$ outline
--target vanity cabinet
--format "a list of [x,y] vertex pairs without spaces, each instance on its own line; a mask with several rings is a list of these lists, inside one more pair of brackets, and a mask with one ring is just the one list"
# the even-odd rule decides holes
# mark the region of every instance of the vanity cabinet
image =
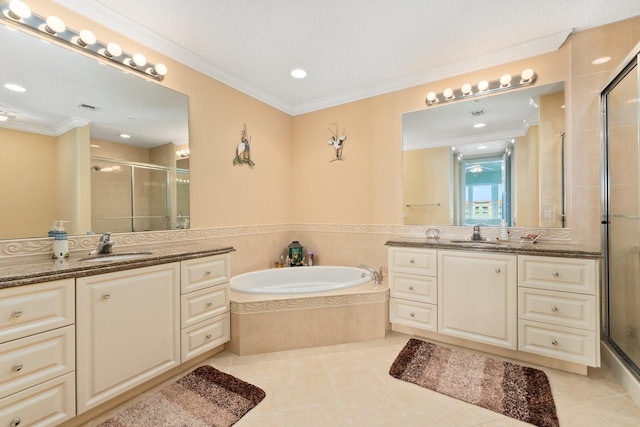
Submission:
[[390,307],[389,322],[432,331],[437,331],[438,308],[437,303],[437,251],[428,249],[391,247],[388,252],[390,297]]
[[4,289],[0,292],[0,384],[0,425],[26,425],[53,426],[75,416],[75,312],[74,279],[68,279],[12,288]]
[[181,361],[184,362],[230,340],[230,307],[229,298],[230,258],[229,254],[225,254],[184,261],[181,262]]
[[519,350],[591,366],[600,366],[597,286],[599,274],[599,265],[596,259],[570,259],[554,257],[520,256],[518,269],[519,319]]
[[170,263],[80,278],[76,279],[77,315],[77,396],[78,414],[88,410],[180,364],[180,262]]
[[449,335],[510,349],[517,349],[517,256],[484,252],[438,251],[438,332]]

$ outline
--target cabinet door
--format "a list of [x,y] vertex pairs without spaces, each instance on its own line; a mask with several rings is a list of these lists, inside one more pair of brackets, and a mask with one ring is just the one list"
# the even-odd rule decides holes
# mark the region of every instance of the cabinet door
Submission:
[[439,266],[438,295],[438,331],[441,333],[511,349],[517,349],[517,257],[513,255],[506,255],[491,253],[475,253],[443,250],[438,253]]
[[76,279],[76,292],[78,305],[77,314],[77,358],[78,414],[95,406],[178,365],[180,361],[180,337],[179,262]]

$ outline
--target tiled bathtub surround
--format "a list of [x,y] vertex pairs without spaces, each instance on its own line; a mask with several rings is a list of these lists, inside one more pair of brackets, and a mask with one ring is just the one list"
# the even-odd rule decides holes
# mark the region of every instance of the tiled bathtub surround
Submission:
[[313,347],[327,345],[348,343],[383,338],[390,327],[388,320],[388,307],[389,291],[386,285],[367,284],[338,291],[304,295],[253,295],[231,291],[231,339],[226,348],[236,354],[244,355]]

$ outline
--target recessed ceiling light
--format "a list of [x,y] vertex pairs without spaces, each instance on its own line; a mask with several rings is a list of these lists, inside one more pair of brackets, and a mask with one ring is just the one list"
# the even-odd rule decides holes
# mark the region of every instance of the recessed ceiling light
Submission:
[[484,123],[477,123],[472,126],[475,128],[481,128],[486,126],[486,124]]
[[10,90],[17,92],[26,92],[26,89],[23,87],[19,85],[11,83],[7,83],[3,86],[7,89]]
[[603,57],[601,57],[594,60],[592,62],[593,65],[598,65],[606,63],[610,61],[612,57],[606,56]]
[[131,135],[127,134],[122,133],[124,134],[120,134],[120,137],[124,139],[128,139],[131,138]]
[[300,79],[304,78],[307,76],[307,72],[305,70],[301,69],[298,68],[291,71],[291,76],[295,78]]

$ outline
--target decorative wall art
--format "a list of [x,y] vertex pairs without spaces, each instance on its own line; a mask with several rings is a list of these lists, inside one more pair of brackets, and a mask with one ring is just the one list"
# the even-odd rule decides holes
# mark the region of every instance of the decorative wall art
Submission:
[[339,133],[339,128],[337,123],[333,123],[335,126],[335,132],[330,129],[332,136],[327,142],[328,145],[332,145],[334,149],[335,153],[335,157],[331,161],[331,162],[339,160],[344,160],[343,155],[343,150],[344,144],[347,138],[345,129],[344,128],[341,136]]
[[255,164],[251,159],[251,155],[250,148],[251,138],[248,134],[246,123],[245,123],[242,131],[241,132],[241,143],[237,147],[237,152],[236,156],[233,161],[233,165],[243,164],[247,164],[252,168]]

